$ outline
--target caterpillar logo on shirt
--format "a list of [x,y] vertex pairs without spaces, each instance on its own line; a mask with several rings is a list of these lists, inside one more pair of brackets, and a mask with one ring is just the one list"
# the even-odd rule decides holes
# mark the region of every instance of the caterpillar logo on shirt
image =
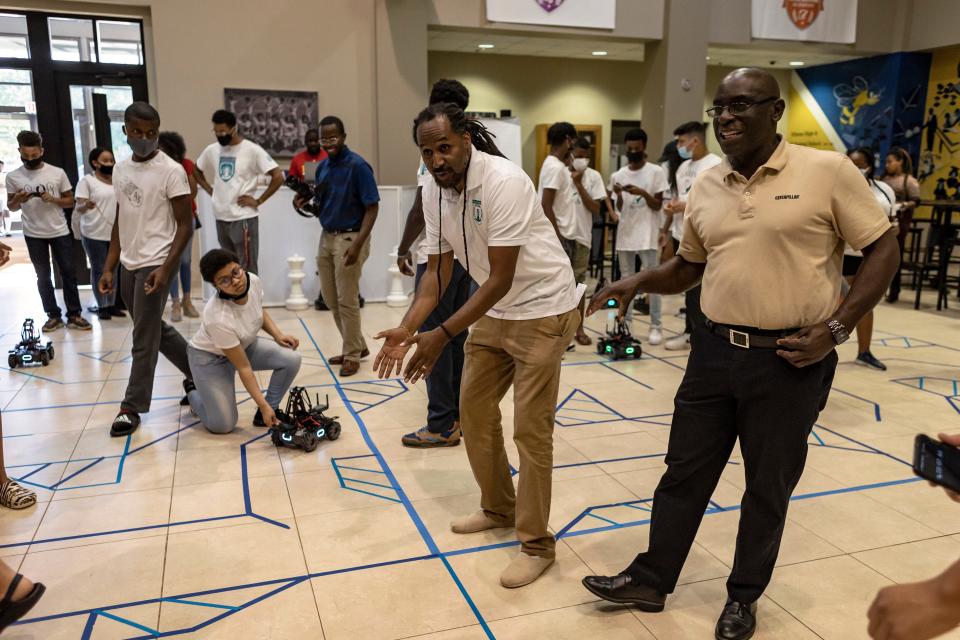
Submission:
[[800,198],[799,194],[783,194],[775,196],[775,200],[796,200]]
[[472,200],[473,208],[473,217],[474,221],[478,224],[482,222],[483,218],[482,202],[479,200]]

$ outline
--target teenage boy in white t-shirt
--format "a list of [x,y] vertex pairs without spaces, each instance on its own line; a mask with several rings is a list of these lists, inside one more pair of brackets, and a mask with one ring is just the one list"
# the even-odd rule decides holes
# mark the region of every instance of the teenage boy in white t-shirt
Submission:
[[[446,346],[426,379],[428,403],[426,425],[417,430],[402,436],[402,444],[409,447],[426,448],[457,446],[461,440],[460,415],[460,394],[464,357],[463,349],[467,336],[465,332],[458,335]],[[398,251],[398,266],[404,275],[415,276],[415,289],[418,285],[427,269],[429,251],[424,233],[425,225],[422,206],[422,193],[425,185],[434,180],[421,159],[418,166],[416,199],[408,214]],[[425,331],[436,329],[462,307],[470,296],[473,282],[460,263],[455,260],[451,281],[436,308],[430,313],[420,330]],[[430,104],[453,103],[465,111],[468,105],[469,93],[465,86],[457,80],[440,79],[431,88]],[[410,264],[410,247],[416,239],[418,243],[416,250],[417,265],[415,274]]]
[[[453,103],[428,106],[416,119],[416,135],[422,158],[434,179],[423,187],[423,206],[430,258],[413,303],[399,326],[376,336],[386,340],[373,365],[382,378],[401,368],[410,346],[418,345],[403,373],[412,383],[429,374],[447,343],[472,326],[466,345],[461,397],[461,423],[470,464],[481,490],[481,511],[453,520],[451,530],[463,534],[504,527],[515,527],[522,551],[501,574],[500,583],[509,589],[534,582],[555,560],[555,540],[548,527],[553,463],[553,433],[561,360],[577,328],[583,288],[576,286],[570,264],[525,172],[500,154],[482,125],[466,118],[463,111]],[[455,256],[480,286],[462,308],[436,329],[414,334],[438,302],[450,280]],[[519,485],[516,493],[504,445],[499,403],[512,385],[514,401],[514,439],[520,453]]]
[[74,241],[67,224],[64,209],[74,206],[73,188],[63,169],[43,162],[43,143],[40,134],[30,131],[21,131],[17,136],[22,166],[6,175],[7,205],[11,211],[22,211],[22,228],[29,255],[37,276],[37,284],[44,310],[48,317],[42,328],[42,332],[51,332],[64,326],[51,277],[51,252],[61,276],[68,329],[91,330],[91,326],[81,315],[82,308],[79,296],[74,261]]
[[[687,198],[694,181],[699,174],[721,163],[721,157],[708,151],[706,143],[706,126],[697,120],[682,124],[673,131],[677,139],[677,149],[683,161],[677,171],[677,197],[664,205],[665,220],[661,233],[661,243],[672,240],[667,234],[671,235],[677,246],[682,239],[684,216]],[[664,345],[667,350],[681,350],[689,348],[691,335],[695,326],[704,324],[705,320],[700,305],[701,285],[697,286],[685,292],[685,333],[667,340]]]
[[[610,189],[614,192],[619,219],[616,240],[616,246],[622,279],[636,273],[636,259],[640,257],[642,269],[651,269],[659,265],[660,247],[659,243],[662,220],[661,208],[664,194],[669,188],[666,174],[660,166],[646,161],[647,134],[642,128],[628,130],[624,139],[628,165],[619,169],[610,177]],[[662,343],[661,300],[660,294],[649,294],[651,324],[648,340],[652,346]],[[628,322],[632,319],[632,301],[626,303],[625,317]]]
[[[258,257],[259,241],[258,208],[272,196],[283,183],[282,170],[263,148],[240,135],[235,114],[225,110],[218,110],[212,115],[213,131],[217,141],[206,148],[197,159],[195,175],[199,186],[212,197],[218,240],[221,247],[238,255],[244,268],[254,273],[258,273]],[[258,198],[254,196],[258,178],[265,174],[270,176],[270,184]]]
[[[572,170],[571,176],[577,191],[575,198],[575,229],[571,237],[565,240],[564,247],[570,257],[577,283],[584,284],[589,266],[592,240],[593,220],[600,214],[601,204],[608,198],[602,175],[597,171],[589,166],[591,151],[591,143],[587,138],[579,137],[573,149]],[[576,341],[583,346],[591,344],[591,340],[583,330],[584,299],[580,306],[581,320],[577,330]]]
[[132,363],[124,399],[111,428],[111,436],[118,437],[131,434],[141,425],[140,413],[149,412],[158,357],[160,352],[189,379],[190,373],[185,340],[175,329],[163,321],[163,311],[173,277],[178,275],[180,258],[193,230],[190,188],[185,171],[181,165],[159,150],[160,116],[152,106],[144,102],[135,102],[126,109],[124,116],[124,131],[134,156],[115,165],[112,178],[117,201],[117,216],[112,232],[110,247],[99,285],[101,293],[112,293],[116,286],[113,274],[119,260],[120,266],[120,292],[133,320]]

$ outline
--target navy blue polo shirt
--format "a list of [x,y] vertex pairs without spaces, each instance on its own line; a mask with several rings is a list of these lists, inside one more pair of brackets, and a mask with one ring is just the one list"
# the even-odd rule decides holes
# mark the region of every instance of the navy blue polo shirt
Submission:
[[319,209],[319,217],[322,227],[329,231],[342,231],[358,229],[361,225],[366,209],[380,200],[377,185],[370,165],[360,156],[345,146],[336,159],[329,157],[319,163],[316,174],[316,184],[320,193],[313,199]]

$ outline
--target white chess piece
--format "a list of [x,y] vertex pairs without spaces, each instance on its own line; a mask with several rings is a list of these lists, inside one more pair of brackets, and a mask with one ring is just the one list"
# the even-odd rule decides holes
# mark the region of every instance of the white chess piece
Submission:
[[306,258],[297,254],[295,254],[287,259],[289,267],[288,277],[291,282],[291,288],[289,297],[285,301],[286,308],[290,310],[305,310],[311,305],[305,296],[302,287],[302,282],[306,275],[302,268]]
[[409,295],[404,291],[403,280],[403,275],[397,265],[398,253],[398,245],[395,245],[393,250],[390,255],[392,259],[388,271],[391,276],[391,288],[386,300],[387,307],[406,307],[409,303]]

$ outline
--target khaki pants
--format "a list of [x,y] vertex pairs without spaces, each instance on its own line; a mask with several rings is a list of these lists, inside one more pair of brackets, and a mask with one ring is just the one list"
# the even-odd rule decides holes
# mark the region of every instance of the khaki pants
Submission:
[[333,315],[337,327],[343,340],[342,354],[344,359],[359,362],[363,351],[367,346],[361,330],[359,299],[359,283],[363,265],[369,256],[370,250],[370,242],[369,237],[356,262],[348,267],[344,263],[344,255],[358,236],[357,232],[334,234],[324,231],[321,236],[317,260],[321,291],[323,298]]
[[[534,320],[502,320],[484,316],[472,328],[465,347],[465,360],[461,390],[461,425],[472,470],[481,490],[481,506],[488,517],[506,525],[514,523],[523,552],[552,559],[555,554],[555,540],[548,530],[552,483],[554,421],[562,358],[580,320],[578,308],[562,314]],[[499,403],[512,383],[514,387],[514,439],[520,455],[518,488],[515,492],[504,444]]]

